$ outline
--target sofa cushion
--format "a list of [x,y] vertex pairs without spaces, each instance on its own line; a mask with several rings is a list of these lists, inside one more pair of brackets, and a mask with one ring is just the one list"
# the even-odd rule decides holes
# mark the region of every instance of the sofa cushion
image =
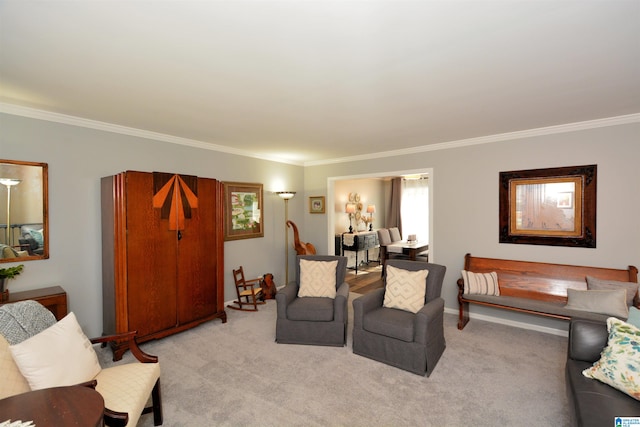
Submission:
[[608,385],[586,377],[582,374],[583,370],[589,368],[591,363],[568,359],[566,367],[565,378],[571,415],[573,419],[571,425],[588,427],[614,426],[613,417],[637,417],[640,412],[640,402]]
[[287,319],[294,321],[333,321],[334,315],[334,299],[321,297],[307,297],[305,298],[295,298],[287,307]]
[[2,377],[2,381],[0,381],[0,399],[23,393],[30,391],[29,385],[17,366],[9,349],[9,344],[4,337],[0,334],[0,370]]
[[425,305],[426,279],[428,275],[428,270],[424,270],[410,271],[388,265],[386,269],[386,277],[385,294],[383,303],[383,307],[392,308],[408,311],[412,313],[416,313]]
[[14,249],[9,246],[4,244],[0,244],[0,259],[3,258],[7,259],[10,258],[18,257],[18,253]]
[[567,289],[567,301],[566,308],[574,310],[593,312],[626,319],[628,316],[628,307],[626,304],[626,289],[606,290],[587,290]]
[[105,401],[105,407],[118,412],[127,412],[129,416],[128,426],[136,426],[139,418],[147,402],[149,396],[156,382],[160,376],[160,363],[129,363],[115,366],[104,369],[96,376],[97,383],[96,390],[102,395]]
[[639,285],[638,283],[630,282],[624,282],[598,279],[590,276],[586,276],[587,286],[587,290],[609,290],[626,289],[626,302],[629,307],[633,305],[634,298],[638,291]]
[[605,314],[596,313],[588,311],[574,310],[567,308],[565,302],[557,301],[544,301],[520,297],[483,295],[464,295],[465,300],[485,302],[495,305],[519,309],[530,310],[536,312],[561,315],[569,317],[600,321],[604,323],[609,316]]
[[414,332],[415,314],[406,311],[391,308],[379,307],[369,312],[364,316],[363,323],[363,329],[372,333],[397,339],[407,342],[414,342]]
[[640,329],[611,316],[607,321],[609,336],[607,345],[601,354],[601,358],[590,368],[584,370],[583,375],[590,378],[596,379],[625,393],[637,400],[640,400]]
[[57,323],[34,336],[18,344],[10,346],[11,353],[22,374],[27,380],[31,389],[36,390],[51,387],[73,385],[93,379],[101,370],[96,354],[90,342],[77,322],[75,315],[71,312]]
[[300,273],[300,283],[298,293],[298,297],[320,297],[335,298],[336,292],[336,269],[338,264],[338,260],[332,261],[314,261],[303,259],[299,259]]
[[462,275],[464,283],[464,294],[491,295],[497,296],[500,295],[497,273],[496,272],[484,273],[475,273],[470,271],[462,270]]

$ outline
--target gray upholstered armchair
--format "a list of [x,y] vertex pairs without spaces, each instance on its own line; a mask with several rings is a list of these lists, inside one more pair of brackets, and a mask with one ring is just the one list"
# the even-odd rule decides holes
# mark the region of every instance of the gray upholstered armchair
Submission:
[[415,304],[417,313],[402,309],[385,307],[385,293],[389,284],[389,269],[385,278],[385,288],[376,290],[353,300],[354,316],[353,343],[353,353],[409,371],[419,375],[430,376],[445,348],[444,328],[443,324],[444,302],[440,295],[446,268],[441,265],[417,261],[389,259],[386,268],[394,267],[400,270],[412,272],[429,270],[425,281],[426,290],[423,303],[420,297]]
[[[347,258],[340,256],[299,255],[296,262],[296,281],[287,285],[276,294],[277,309],[276,338],[277,343],[340,346],[346,345],[347,311],[347,303],[349,292],[349,286],[345,281]],[[327,284],[333,284],[335,278],[335,291],[325,287],[324,291],[330,291],[331,296],[313,296],[324,294],[322,289],[309,292],[307,284],[309,278],[318,282],[320,287]],[[301,278],[305,283],[301,286]],[[313,266],[323,266],[317,269]],[[335,273],[332,271],[335,264]]]

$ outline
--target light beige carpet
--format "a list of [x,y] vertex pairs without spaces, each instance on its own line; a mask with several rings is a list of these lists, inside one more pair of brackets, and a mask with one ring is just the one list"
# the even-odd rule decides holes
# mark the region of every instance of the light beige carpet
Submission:
[[[142,345],[144,350],[160,357],[165,426],[487,426],[568,426],[564,380],[566,338],[474,320],[462,331],[457,330],[455,316],[445,314],[445,332],[447,348],[431,377],[422,377],[353,354],[351,348],[352,307],[350,303],[348,346],[341,348],[276,344],[275,338],[276,302],[272,299],[256,313],[228,310],[228,322],[224,324],[217,320],[179,334]],[[153,426],[153,416],[142,416],[139,426]],[[110,359],[110,352],[100,349],[102,361]],[[128,352],[124,359],[132,360]]]

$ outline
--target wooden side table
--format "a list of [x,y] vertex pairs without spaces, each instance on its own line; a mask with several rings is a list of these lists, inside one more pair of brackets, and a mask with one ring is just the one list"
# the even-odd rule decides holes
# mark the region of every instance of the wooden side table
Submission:
[[0,422],[11,420],[33,421],[35,426],[62,427],[74,426],[93,427],[103,426],[104,400],[98,392],[89,387],[76,385],[77,386],[48,388],[16,395],[0,400]]
[[8,299],[0,303],[0,306],[5,304],[28,300],[33,300],[37,301],[48,309],[53,313],[57,320],[60,320],[67,315],[67,295],[63,288],[58,286],[44,288],[10,293]]

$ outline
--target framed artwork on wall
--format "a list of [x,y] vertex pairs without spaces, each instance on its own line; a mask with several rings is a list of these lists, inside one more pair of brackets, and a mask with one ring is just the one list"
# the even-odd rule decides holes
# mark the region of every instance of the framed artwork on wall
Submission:
[[313,197],[309,197],[309,212],[312,214],[324,214],[325,212],[325,197],[323,196],[311,196]]
[[224,241],[263,237],[264,235],[263,220],[263,185],[258,183],[224,182]]
[[509,243],[596,248],[596,189],[597,165],[580,166],[501,172],[499,186],[499,243]]

